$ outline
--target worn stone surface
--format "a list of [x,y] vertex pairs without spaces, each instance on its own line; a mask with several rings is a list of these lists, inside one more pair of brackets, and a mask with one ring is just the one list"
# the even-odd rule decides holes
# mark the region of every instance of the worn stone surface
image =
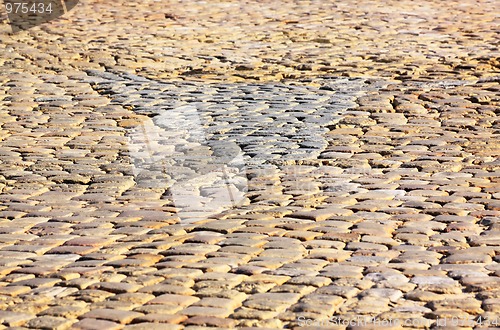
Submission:
[[342,329],[379,328],[372,320],[400,320],[387,328],[498,328],[500,175],[500,72],[495,1],[453,1],[444,6],[438,1],[301,1],[217,2],[148,1],[136,2],[88,0],[59,19],[22,32],[12,33],[3,16],[0,28],[0,254],[0,328],[81,329],[327,328],[332,325]]

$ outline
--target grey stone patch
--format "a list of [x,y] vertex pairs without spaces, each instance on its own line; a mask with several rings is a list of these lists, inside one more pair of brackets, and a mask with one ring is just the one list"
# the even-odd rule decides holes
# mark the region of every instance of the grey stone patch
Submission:
[[[177,207],[189,214],[188,222],[195,221],[191,214],[199,212],[200,218],[248,203],[245,194],[248,190],[246,170],[304,164],[316,160],[329,144],[323,135],[342,118],[342,112],[357,107],[355,100],[369,89],[375,88],[373,83],[368,84],[362,79],[341,78],[325,80],[322,88],[275,83],[257,84],[210,84],[195,82],[161,82],[130,74],[90,71],[87,80],[96,91],[111,98],[112,103],[130,107],[137,113],[149,117],[139,125],[128,129],[129,147],[137,183],[145,187],[158,187],[162,185],[168,188]],[[349,185],[340,185],[332,189],[351,190]]]
[[[136,180],[141,184],[148,186],[152,180],[156,186],[161,182],[165,188],[169,188],[173,200],[176,206],[180,208],[178,215],[185,222],[195,221],[237,206],[245,202],[245,194],[248,190],[244,162],[241,150],[234,142],[226,141],[207,141],[205,134],[196,109],[191,106],[184,106],[160,114],[152,120],[148,118],[137,127],[128,130],[128,141]],[[141,176],[145,173],[149,173],[147,177]]]

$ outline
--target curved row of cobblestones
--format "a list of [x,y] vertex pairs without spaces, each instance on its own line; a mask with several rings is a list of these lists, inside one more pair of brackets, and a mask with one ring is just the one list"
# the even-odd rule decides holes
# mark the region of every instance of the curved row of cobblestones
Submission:
[[[382,328],[497,328],[500,295],[499,265],[500,174],[499,114],[500,86],[494,1],[455,1],[444,10],[441,2],[350,1],[334,4],[317,1],[201,2],[187,6],[181,2],[84,1],[62,19],[14,35],[1,25],[0,128],[0,329],[93,329],[322,328],[358,329],[375,320]],[[180,183],[194,179],[189,195]],[[227,202],[241,192],[239,203]]]

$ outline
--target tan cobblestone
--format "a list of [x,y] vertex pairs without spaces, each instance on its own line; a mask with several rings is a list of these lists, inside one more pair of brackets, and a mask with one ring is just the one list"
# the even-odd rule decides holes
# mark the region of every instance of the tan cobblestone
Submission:
[[[328,3],[319,1],[199,2],[187,6],[179,1],[110,2],[90,0],[81,3],[63,17],[25,31],[11,32],[5,15],[1,29],[0,124],[0,328],[107,329],[299,328],[297,316],[320,320],[336,315],[346,320],[361,317],[412,319],[421,329],[437,327],[437,319],[483,317],[493,319],[498,315],[499,169],[498,103],[500,99],[495,0],[453,1],[444,7],[437,1],[351,1]],[[173,122],[178,107],[195,108],[208,137],[215,142],[238,142],[244,155],[248,191],[243,204],[207,217],[189,213],[199,221],[185,222],[181,217],[184,206],[201,208],[222,190],[204,186],[197,195],[176,199],[160,170],[138,172],[138,158],[131,152],[130,133],[149,122],[157,126],[162,116]],[[218,154],[216,146],[208,146],[199,155]],[[189,149],[193,141],[184,141],[173,149]],[[162,156],[162,162],[176,157]]]

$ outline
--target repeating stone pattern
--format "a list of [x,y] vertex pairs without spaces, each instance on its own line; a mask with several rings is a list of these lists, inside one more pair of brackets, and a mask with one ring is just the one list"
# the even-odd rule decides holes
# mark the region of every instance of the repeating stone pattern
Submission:
[[[0,128],[0,328],[27,329],[100,329],[323,328],[300,320],[411,320],[392,328],[440,328],[439,320],[463,320],[462,328],[490,328],[498,327],[477,320],[498,320],[500,295],[499,262],[500,176],[499,57],[495,42],[497,22],[494,1],[456,1],[444,8],[439,1],[345,1],[333,4],[325,1],[199,2],[187,6],[181,1],[110,2],[89,0],[81,3],[64,18],[12,35],[7,25],[1,25]],[[168,114],[178,114],[195,108],[208,143],[195,148],[199,155],[233,155],[235,145],[242,151],[248,180],[244,203],[191,223],[178,218],[182,201],[173,199],[164,180],[140,169],[129,138],[146,122],[168,129]],[[340,329],[363,328],[347,322]]]
[[[217,213],[231,207],[241,206],[249,200],[241,195],[248,191],[247,168],[252,175],[263,177],[285,166],[295,165],[294,172],[298,169],[297,164],[315,162],[328,143],[323,136],[331,126],[337,124],[342,112],[356,106],[355,99],[365,89],[374,89],[361,79],[342,79],[329,82],[323,89],[279,84],[232,85],[228,84],[163,84],[130,74],[115,74],[97,71],[90,71],[91,78],[84,81],[94,83],[94,88],[99,94],[111,96],[113,104],[132,107],[135,113],[152,117],[138,123],[130,123],[126,134],[136,182],[143,187],[165,188],[164,194],[170,193],[172,201],[179,210],[177,214],[183,222],[198,220],[211,215],[207,210]],[[215,181],[212,175],[218,168],[217,164],[224,165],[234,163],[237,173],[224,180],[224,169]],[[297,173],[290,173],[295,186],[301,186]],[[316,186],[306,183],[306,189],[318,190]],[[224,205],[223,200],[232,202]]]

